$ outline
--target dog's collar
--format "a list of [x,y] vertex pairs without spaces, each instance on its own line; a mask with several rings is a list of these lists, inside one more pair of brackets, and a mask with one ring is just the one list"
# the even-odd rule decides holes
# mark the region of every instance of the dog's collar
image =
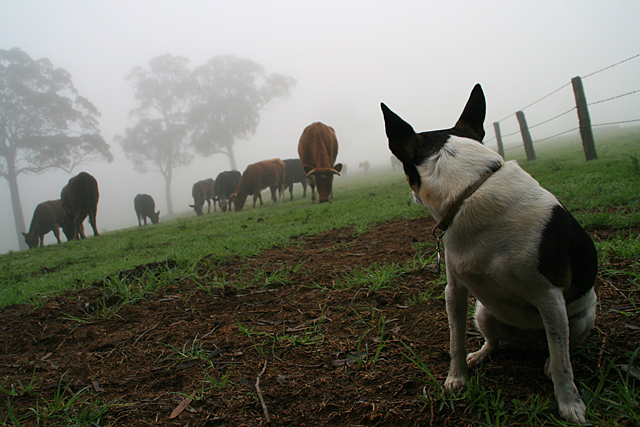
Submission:
[[439,222],[434,228],[433,233],[437,238],[442,237],[449,226],[450,226],[465,200],[471,196],[492,174],[499,170],[502,164],[498,164],[497,166],[491,169],[481,176],[475,183],[470,186],[454,200],[453,204],[449,207],[445,214]]

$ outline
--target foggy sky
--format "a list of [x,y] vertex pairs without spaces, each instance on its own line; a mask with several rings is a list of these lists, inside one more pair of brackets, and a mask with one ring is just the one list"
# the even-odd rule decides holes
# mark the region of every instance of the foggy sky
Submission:
[[[0,49],[20,48],[34,59],[45,58],[71,73],[75,87],[99,109],[102,135],[111,147],[115,162],[88,164],[73,172],[88,171],[98,179],[101,194],[97,220],[99,231],[137,226],[132,200],[137,193],[151,193],[161,214],[167,212],[162,174],[156,173],[138,174],[113,138],[135,123],[128,120],[128,112],[135,106],[132,87],[124,78],[137,65],[146,67],[150,58],[167,53],[190,58],[192,68],[214,56],[231,54],[263,64],[266,72],[290,75],[298,81],[289,98],[273,102],[262,115],[257,133],[247,141],[238,141],[235,146],[239,170],[251,163],[272,157],[297,158],[297,141],[305,126],[319,120],[335,128],[339,143],[338,161],[347,163],[350,171],[357,172],[357,163],[364,160],[387,167],[390,158],[379,103],[384,102],[419,131],[451,127],[455,123],[474,84],[481,83],[487,98],[487,137],[492,137],[491,122],[502,119],[570,81],[573,76],[584,75],[640,53],[640,3],[636,0],[611,2],[591,1],[391,1],[305,1],[85,0],[0,0]],[[19,182],[22,205],[27,229],[37,203],[57,198],[71,175],[52,170],[41,175],[20,175]],[[188,212],[192,183],[230,169],[227,157],[219,154],[175,171],[172,189],[175,212]],[[640,58],[584,81],[588,101],[640,89]],[[7,180],[0,180],[0,253],[18,248]],[[640,113],[640,95],[592,111],[592,123],[636,119]],[[570,86],[539,107],[553,115],[572,107],[573,97]],[[504,134],[517,129],[515,120],[501,122]],[[45,240],[49,244],[55,241],[50,232]],[[567,119],[576,125],[575,114]]]

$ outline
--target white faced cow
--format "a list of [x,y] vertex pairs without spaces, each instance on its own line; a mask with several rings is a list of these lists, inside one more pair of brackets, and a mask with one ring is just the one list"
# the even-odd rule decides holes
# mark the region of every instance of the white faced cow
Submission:
[[316,202],[315,188],[317,185],[318,197],[320,203],[328,202],[332,191],[333,175],[339,175],[342,168],[341,163],[335,164],[338,151],[338,144],[336,135],[334,129],[319,122],[315,122],[305,128],[299,140],[298,153],[311,187],[311,204]]

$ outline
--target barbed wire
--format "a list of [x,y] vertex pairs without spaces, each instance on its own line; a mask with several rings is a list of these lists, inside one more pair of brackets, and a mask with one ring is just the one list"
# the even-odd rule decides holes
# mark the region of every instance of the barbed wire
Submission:
[[640,92],[640,88],[639,90],[637,90],[618,95],[613,97],[597,101],[589,103],[588,104],[589,106],[598,104],[606,102],[617,99],[634,94]]
[[522,132],[519,130],[513,132],[508,134],[502,135],[503,138],[507,138],[514,135],[520,134]]
[[[537,100],[520,109],[519,111],[522,111],[536,104],[549,97],[563,89],[571,84],[572,83],[568,83],[551,92]],[[513,113],[498,121],[498,123],[499,123],[509,118],[513,115]]]
[[586,75],[581,78],[585,79],[599,73],[609,69],[613,68],[636,58],[640,57],[640,53],[623,60],[596,71]]
[[633,119],[621,121],[611,122],[606,123],[594,124],[590,125],[593,127],[606,126],[611,126],[616,125],[629,123],[640,122],[640,118],[638,119]]
[[549,139],[555,138],[562,135],[578,130],[579,130],[579,127],[575,127],[575,128],[570,129],[556,134],[551,136],[536,140],[534,143],[538,143]]
[[574,106],[570,109],[553,117],[541,122],[534,125],[528,126],[530,130],[531,129],[537,127],[557,119],[563,116],[576,110],[578,108]]
[[516,145],[511,147],[505,148],[504,149],[505,153],[506,151],[510,151],[512,150],[521,148],[523,149],[525,148],[521,145]]
[[[580,78],[584,79],[613,68],[640,57],[640,53],[583,76]],[[589,106],[604,103],[615,100],[638,93],[640,93],[640,89],[638,89],[611,97],[604,99],[588,103]],[[555,94],[568,86],[572,85],[572,81],[550,92],[542,97],[517,111],[522,111],[533,106]],[[576,105],[568,110],[558,114],[550,118],[536,124],[528,126],[529,129],[544,125],[576,110]],[[623,124],[634,123],[640,122],[640,119],[632,119],[596,124],[592,124],[591,127],[611,126]],[[537,139],[534,143],[542,142],[569,133],[579,130],[579,126],[563,131],[541,139]],[[500,134],[503,141],[509,137],[522,133],[518,130],[507,134]],[[504,151],[509,151],[515,149],[521,148],[520,144],[515,146],[504,148]],[[512,117],[515,114],[513,113],[495,122],[500,123]],[[497,140],[497,135],[483,142],[486,143]],[[486,128],[485,132],[489,131]]]
[[[592,124],[591,127],[595,127],[612,126],[623,124],[633,123],[640,122],[640,118],[634,119],[612,122],[600,123],[596,124]],[[565,134],[579,130],[579,127],[575,127],[555,134],[541,139],[537,139],[532,143],[536,144],[548,140],[552,139]],[[515,145],[504,149],[504,151],[508,151],[520,148],[524,148],[520,145]],[[484,144],[498,138],[494,137],[484,142]],[[508,135],[509,137],[520,132],[516,132]],[[506,134],[503,138],[508,136]]]
[[[604,71],[615,67],[639,57],[640,57],[640,53],[610,65],[601,69],[588,74],[582,77],[582,79],[589,77]],[[523,111],[528,108],[542,101],[563,89],[573,83],[570,82],[552,91],[544,96],[520,109],[517,111]],[[515,113],[512,113],[500,120],[497,122],[499,123],[511,117]]]

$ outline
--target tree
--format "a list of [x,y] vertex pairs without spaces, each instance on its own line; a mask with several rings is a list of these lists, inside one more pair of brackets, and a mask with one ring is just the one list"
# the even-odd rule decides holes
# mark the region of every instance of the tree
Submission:
[[44,58],[35,60],[18,48],[0,51],[0,175],[8,181],[11,197],[17,236],[20,249],[27,249],[21,234],[25,227],[18,185],[18,175],[28,173],[40,174],[50,169],[60,169],[70,172],[79,165],[101,158],[111,162],[113,158],[108,145],[100,135],[97,118],[101,115],[92,103],[77,93],[70,74],[62,68],[54,68],[50,60]]
[[231,56],[220,56],[210,59],[206,64],[191,71],[187,68],[190,60],[166,54],[151,59],[148,69],[136,66],[127,78],[133,82],[138,107],[129,114],[139,122],[126,130],[125,135],[116,137],[135,169],[142,173],[152,170],[162,173],[165,179],[165,187],[169,214],[173,213],[170,188],[174,169],[191,164],[195,154],[207,157],[217,153],[223,153],[229,156],[232,169],[237,169],[233,149],[234,140],[252,136],[258,128],[261,110],[273,99],[287,97],[295,82],[293,78],[275,74],[267,75],[262,66],[252,61]]
[[169,215],[173,214],[171,194],[171,183],[174,169],[190,164],[193,159],[193,155],[186,141],[188,129],[186,122],[187,113],[190,107],[193,93],[193,84],[190,71],[187,67],[189,60],[182,57],[175,57],[168,54],[152,58],[147,69],[137,66],[127,78],[133,82],[135,97],[139,104],[129,115],[138,118],[138,124],[126,129],[124,137],[116,137],[128,158],[132,161],[136,170],[145,174],[150,168],[164,175],[167,205]]
[[256,133],[261,111],[272,99],[288,97],[295,83],[294,78],[278,74],[267,75],[261,65],[247,59],[238,58],[232,55],[213,57],[205,64],[196,68],[193,73],[195,84],[195,103],[189,114],[189,123],[192,127],[191,143],[198,155],[209,156],[215,153],[222,153],[228,155],[232,169],[237,169],[233,147],[236,139],[245,139]]

